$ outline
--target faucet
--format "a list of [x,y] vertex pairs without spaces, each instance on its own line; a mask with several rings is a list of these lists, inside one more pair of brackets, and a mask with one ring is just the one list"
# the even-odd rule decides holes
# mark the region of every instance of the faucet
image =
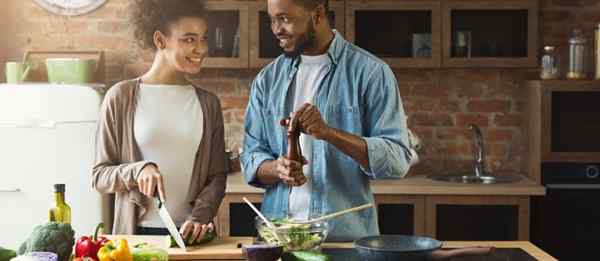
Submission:
[[480,128],[476,125],[470,123],[469,129],[473,130],[474,134],[473,154],[474,156],[473,165],[473,169],[476,177],[486,176],[487,172],[484,165],[485,164],[484,157],[484,147],[483,140]]

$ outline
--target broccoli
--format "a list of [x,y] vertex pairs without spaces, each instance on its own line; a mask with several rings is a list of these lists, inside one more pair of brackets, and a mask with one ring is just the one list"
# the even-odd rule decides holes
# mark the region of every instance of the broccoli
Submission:
[[49,222],[45,224],[36,226],[27,240],[21,244],[17,254],[22,255],[26,253],[37,251],[57,253],[59,261],[68,261],[72,252],[74,241],[74,232],[70,224],[66,223]]

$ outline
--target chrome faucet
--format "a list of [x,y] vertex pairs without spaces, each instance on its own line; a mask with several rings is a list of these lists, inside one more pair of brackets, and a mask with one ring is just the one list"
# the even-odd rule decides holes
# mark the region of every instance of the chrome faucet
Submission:
[[487,172],[484,165],[485,164],[484,157],[484,145],[482,135],[480,128],[476,125],[470,123],[469,129],[473,130],[475,139],[473,145],[473,152],[474,158],[473,165],[475,176],[487,176]]

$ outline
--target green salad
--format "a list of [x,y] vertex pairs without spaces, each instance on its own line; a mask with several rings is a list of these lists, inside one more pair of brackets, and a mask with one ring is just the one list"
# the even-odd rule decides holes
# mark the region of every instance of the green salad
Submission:
[[288,219],[276,219],[271,222],[275,225],[275,228],[270,228],[265,224],[261,222],[262,225],[258,227],[258,232],[261,238],[266,242],[270,244],[284,246],[284,251],[305,250],[314,250],[318,249],[323,240],[327,231],[325,227],[314,227],[314,225],[306,224],[298,224]]

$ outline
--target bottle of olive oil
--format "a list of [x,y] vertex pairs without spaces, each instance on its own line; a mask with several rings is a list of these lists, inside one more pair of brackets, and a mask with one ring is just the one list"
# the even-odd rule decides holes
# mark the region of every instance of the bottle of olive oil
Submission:
[[49,220],[51,221],[63,223],[71,223],[71,209],[69,205],[65,201],[65,184],[55,184],[54,187],[55,206],[49,210]]

